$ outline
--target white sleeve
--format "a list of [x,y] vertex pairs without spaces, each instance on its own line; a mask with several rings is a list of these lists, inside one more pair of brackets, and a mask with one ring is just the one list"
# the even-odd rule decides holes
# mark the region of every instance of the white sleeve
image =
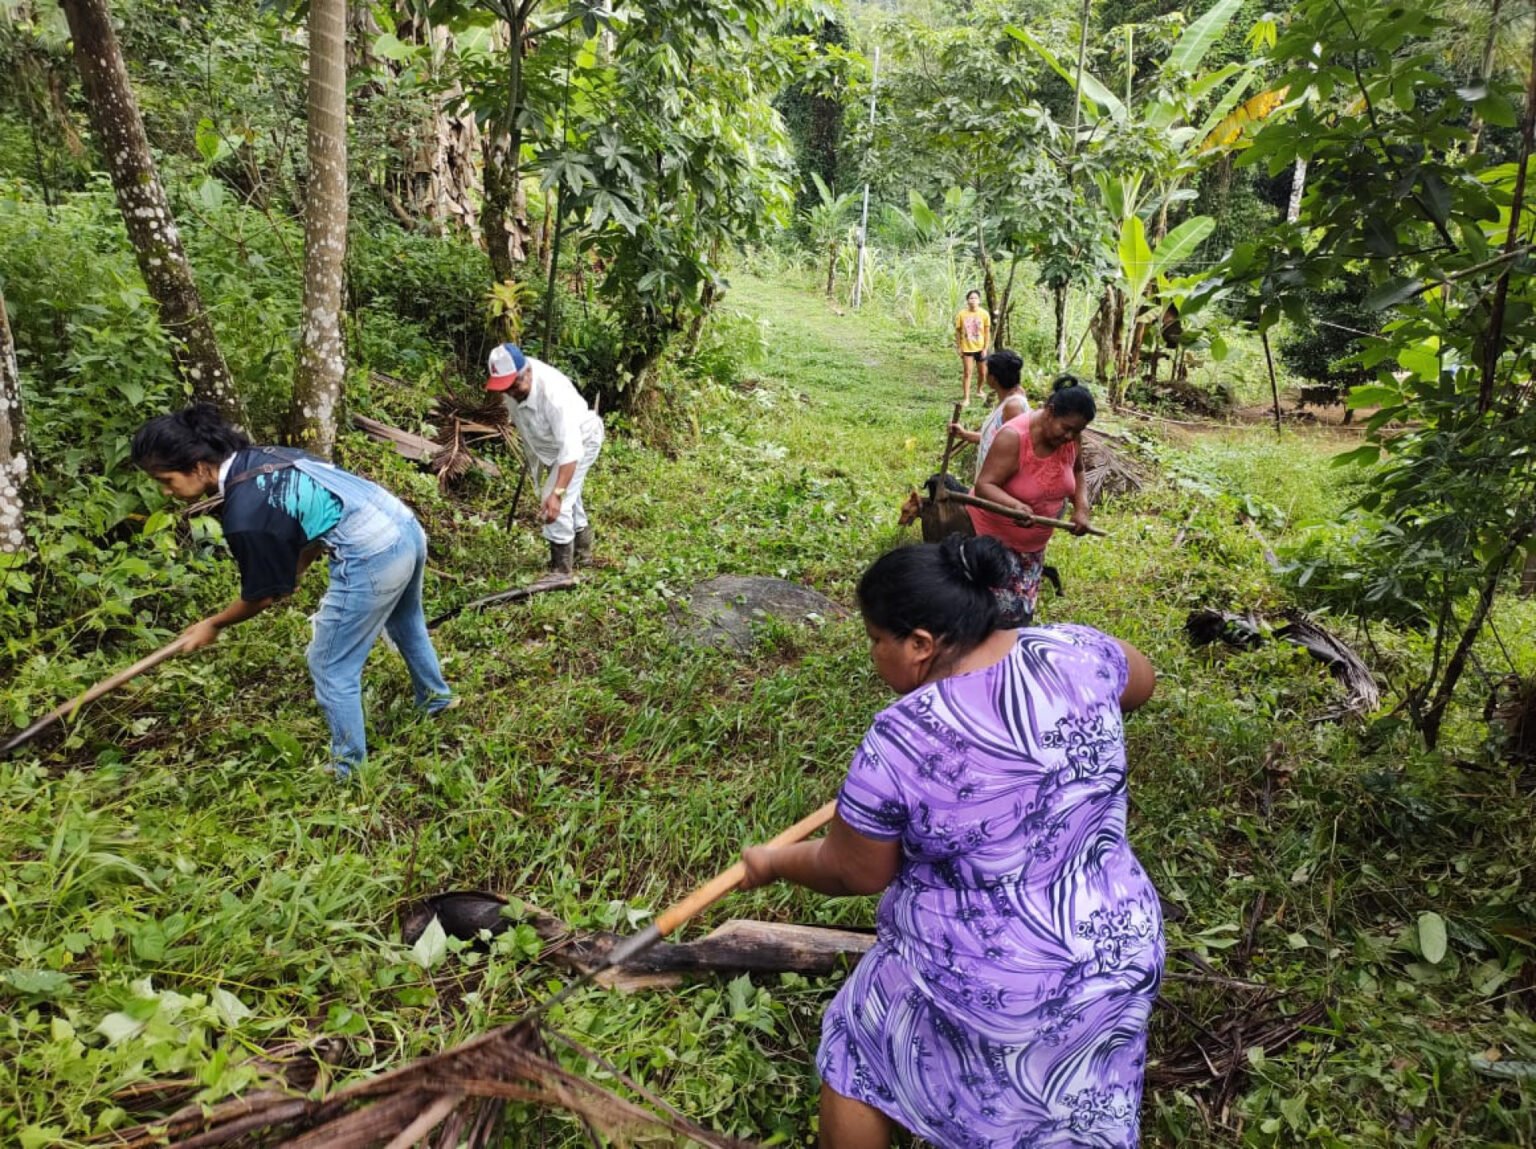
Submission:
[[552,434],[561,443],[554,467],[577,462],[583,457],[584,449],[581,427],[584,402],[572,384],[562,379],[560,384],[546,387],[545,397],[548,404],[549,423]]

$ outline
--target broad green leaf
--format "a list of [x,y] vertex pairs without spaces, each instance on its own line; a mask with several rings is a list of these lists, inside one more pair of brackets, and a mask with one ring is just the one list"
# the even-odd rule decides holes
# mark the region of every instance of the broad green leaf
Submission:
[[1434,380],[1439,377],[1441,368],[1440,355],[1437,347],[1424,344],[1418,344],[1402,349],[1397,356],[1397,362],[1405,370],[1424,380]]
[[207,163],[214,164],[225,158],[231,153],[232,149],[211,119],[204,116],[196,125],[194,138],[196,149]]
[[1346,398],[1346,406],[1353,409],[1368,407],[1380,407],[1396,405],[1402,403],[1402,394],[1398,389],[1382,384],[1365,384],[1351,388]]
[[1191,255],[1215,228],[1216,222],[1213,217],[1201,215],[1189,218],[1167,234],[1159,244],[1152,258],[1152,275],[1161,275]]
[[18,1141],[21,1149],[42,1149],[63,1143],[65,1131],[62,1126],[53,1125],[45,1126],[30,1124],[21,1128],[18,1133]]
[[1223,362],[1230,352],[1229,344],[1218,334],[1213,334],[1210,339],[1210,349],[1211,357],[1214,362]]
[[109,1045],[116,1044],[134,1036],[144,1028],[146,1021],[137,1019],[124,1012],[114,1012],[106,1016],[96,1027],[96,1031],[106,1037]]
[[411,950],[412,960],[424,970],[430,970],[443,961],[448,951],[446,934],[438,918],[434,916]]
[[212,1004],[227,1028],[234,1028],[243,1020],[251,1016],[252,1012],[236,995],[221,987],[216,987],[212,992]]
[[1365,310],[1384,310],[1398,305],[1419,294],[1426,286],[1423,280],[1416,279],[1396,279],[1373,292],[1364,300],[1362,305]]
[[385,31],[375,38],[372,45],[373,53],[382,58],[395,62],[403,62],[409,59],[412,49],[391,33]]
[[1484,1055],[1471,1055],[1470,1063],[1474,1071],[1489,1077],[1518,1082],[1536,1082],[1536,1061],[1490,1061]]
[[145,922],[137,927],[132,936],[132,948],[137,957],[145,961],[161,961],[164,957],[167,945],[167,939],[165,933],[157,922]]
[[1192,72],[1196,70],[1205,55],[1224,32],[1233,15],[1242,7],[1243,0],[1218,0],[1215,4],[1201,16],[1189,24],[1169,55],[1165,67],[1178,72]]
[[1445,958],[1447,951],[1447,934],[1445,921],[1438,912],[1426,911],[1418,916],[1417,930],[1420,952],[1427,962],[1437,965]]
[[1295,1133],[1303,1133],[1310,1128],[1306,1113],[1306,1096],[1292,1096],[1281,1101],[1279,1107],[1286,1122]]
[[835,204],[836,198],[820,174],[813,171],[811,174],[813,182],[823,205],[830,208]]
[[50,997],[57,997],[68,993],[71,988],[69,978],[65,973],[53,970],[13,968],[0,975],[0,980],[8,984],[19,993]]
[[932,211],[921,194],[913,187],[908,194],[910,215],[920,230],[931,235],[938,233],[941,227],[941,223],[937,214]]
[[[1122,121],[1126,118],[1126,109],[1121,100],[1099,81],[1084,70],[1081,77],[1080,93],[1094,115],[1102,108],[1115,120]],[[1009,35],[1034,49],[1060,77],[1075,89],[1079,88],[1076,70],[1066,66],[1046,47],[1025,29],[1014,25],[1009,25],[1006,30]]]
[[1139,216],[1131,215],[1122,224],[1118,247],[1118,251],[1122,273],[1128,285],[1128,294],[1133,301],[1138,300],[1152,272],[1153,256],[1146,239],[1144,223]]
[[200,205],[207,211],[213,211],[218,209],[225,199],[224,188],[219,180],[210,175],[204,178],[198,186],[195,195]]
[[1333,456],[1330,461],[1332,465],[1341,467],[1360,464],[1371,465],[1379,462],[1381,455],[1381,449],[1375,445],[1367,444],[1349,451]]
[[1503,96],[1498,94],[1491,94],[1475,101],[1473,106],[1481,119],[1489,125],[1504,128],[1514,128],[1517,123],[1517,116],[1513,104]]
[[1234,63],[1230,63],[1221,68],[1192,80],[1187,87],[1187,95],[1191,102],[1200,100],[1206,93],[1219,85],[1238,72],[1251,67]]

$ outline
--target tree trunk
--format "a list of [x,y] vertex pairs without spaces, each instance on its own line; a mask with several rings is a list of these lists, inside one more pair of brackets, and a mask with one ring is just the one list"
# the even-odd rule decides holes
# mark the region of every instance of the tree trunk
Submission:
[[1299,220],[1308,166],[1307,158],[1298,156],[1294,162],[1291,188],[1286,216],[1287,222],[1294,223]]
[[347,0],[311,0],[309,13],[308,142],[309,178],[305,204],[305,255],[301,342],[289,423],[296,441],[322,458],[330,458],[334,449],[345,368],[340,318],[347,223],[346,55]]
[[244,425],[243,403],[217,345],[158,175],[105,0],[60,0],[71,34],[95,140],[111,176],[116,198],[147,289],[156,302],[179,375],[189,384],[195,397],[215,404],[230,423]]
[[24,524],[25,497],[24,492],[28,469],[24,416],[17,361],[3,295],[0,293],[0,554],[17,554],[26,551]]
[[553,189],[544,193],[544,212],[540,227],[540,236],[538,247],[541,272],[547,276],[550,271],[552,238],[555,215],[555,195]]
[[1016,253],[1011,256],[1008,273],[1002,291],[996,315],[992,345],[994,349],[1008,347],[1011,341],[1011,317],[1014,305],[1013,290],[1021,257]]
[[507,22],[509,35],[506,101],[499,122],[485,139],[483,150],[483,169],[482,231],[495,280],[503,283],[514,279],[516,267],[525,260],[526,240],[519,230],[517,206],[522,140],[521,116],[523,104],[523,55],[526,26],[526,5],[508,4],[508,11],[513,18]]
[[1108,329],[1110,344],[1110,355],[1113,371],[1110,382],[1110,398],[1112,407],[1118,407],[1123,399],[1126,385],[1125,330],[1127,296],[1112,284],[1107,290],[1107,300],[1109,304]]
[[1102,385],[1108,382],[1113,367],[1116,343],[1114,332],[1114,287],[1106,284],[1099,305],[1090,325],[1095,345],[1095,380]]
[[999,303],[996,280],[992,259],[986,244],[984,224],[978,222],[977,243],[977,251],[983,282],[982,289],[988,312],[995,324]]
[[836,264],[838,253],[838,249],[835,245],[829,253],[825,291],[828,298],[834,298]]
[[1514,555],[1531,533],[1533,524],[1529,522],[1517,529],[1501,550],[1484,569],[1484,581],[1472,613],[1438,683],[1433,700],[1427,710],[1417,715],[1416,723],[1429,750],[1437,748],[1441,725],[1455,689],[1471,656],[1472,646],[1483,628],[1495,598],[1498,587]]
[[1056,356],[1058,371],[1065,371],[1067,367],[1068,349],[1068,339],[1066,319],[1068,296],[1068,285],[1064,282],[1052,285]]
[[[445,235],[455,231],[478,237],[480,233],[477,203],[482,197],[476,160],[481,146],[475,116],[464,107],[461,83],[438,80],[430,121],[402,123],[390,139],[398,155],[398,169],[389,171],[379,188],[395,217],[409,230],[426,221],[432,234]],[[434,76],[454,49],[453,31],[444,24],[427,25],[402,18],[396,24],[397,35],[419,44],[426,35]],[[366,22],[354,4],[348,55],[349,75],[361,60],[371,67],[380,66],[357,41],[378,31],[369,14]],[[397,75],[401,66],[385,61],[382,66]]]

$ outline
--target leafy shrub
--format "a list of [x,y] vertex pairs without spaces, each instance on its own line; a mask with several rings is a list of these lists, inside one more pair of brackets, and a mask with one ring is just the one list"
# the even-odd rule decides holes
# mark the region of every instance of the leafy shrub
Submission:
[[358,311],[379,303],[397,318],[415,322],[426,337],[446,345],[464,370],[474,372],[499,339],[488,323],[486,293],[491,277],[487,256],[468,241],[404,231],[393,225],[360,218],[350,231],[347,267],[351,306]]
[[1298,599],[1310,609],[1320,608],[1414,628],[1426,626],[1429,622],[1425,604],[1431,600],[1430,589],[1424,578],[1404,572],[1380,540],[1394,529],[1376,516],[1358,510],[1338,520],[1306,524],[1297,541],[1282,549],[1281,579]]
[[693,354],[684,359],[682,366],[692,376],[731,386],[739,385],[748,379],[753,371],[767,361],[768,339],[764,322],[743,311],[724,308],[713,313]]

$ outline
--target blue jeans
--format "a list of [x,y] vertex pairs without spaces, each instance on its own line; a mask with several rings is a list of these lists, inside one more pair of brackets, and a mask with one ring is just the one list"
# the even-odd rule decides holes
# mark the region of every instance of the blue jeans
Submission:
[[317,701],[331,729],[333,770],[343,777],[366,757],[366,744],[361,694],[362,668],[381,631],[386,631],[405,661],[412,680],[416,705],[436,713],[452,700],[427,630],[422,603],[423,578],[426,560],[426,536],[418,524],[412,520],[400,524],[396,542],[362,559],[331,559],[330,582],[314,620],[314,637],[306,654]]

